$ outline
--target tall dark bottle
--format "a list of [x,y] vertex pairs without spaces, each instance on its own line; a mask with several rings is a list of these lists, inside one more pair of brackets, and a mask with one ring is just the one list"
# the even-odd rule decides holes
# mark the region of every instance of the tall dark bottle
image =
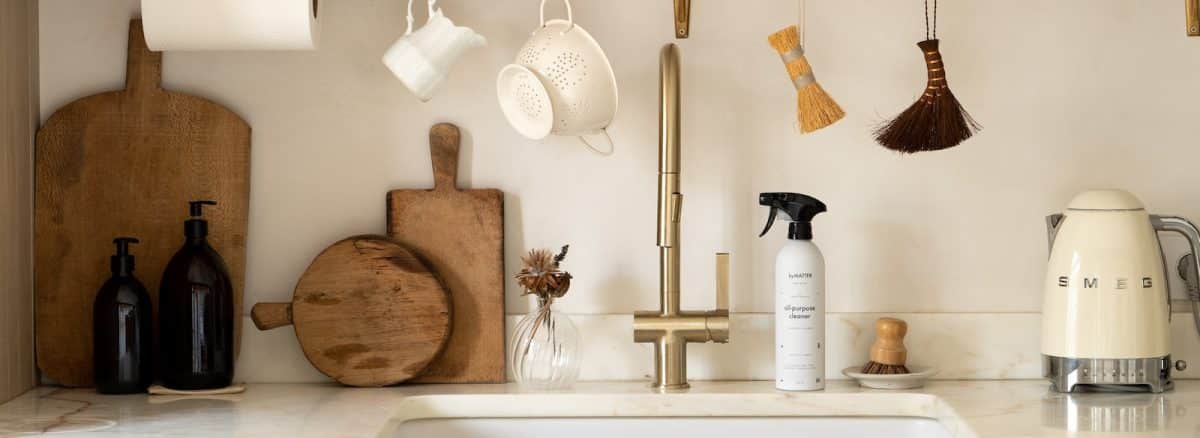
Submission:
[[234,319],[236,315],[233,305],[234,296],[231,279],[225,261],[207,242],[208,224],[202,217],[202,208],[206,205],[217,205],[212,201],[191,201],[190,206],[190,218],[185,222],[184,231],[186,239],[182,247],[167,264],[160,284],[159,299],[160,355],[162,360],[161,379],[164,386],[176,389],[212,389],[228,386],[232,380],[234,369]]
[[150,296],[141,282],[133,276],[134,258],[129,252],[129,244],[138,243],[137,238],[119,237],[112,241],[116,246],[116,254],[110,258],[112,277],[103,284],[95,298],[93,310],[93,364],[95,386],[98,392],[108,394],[144,393],[153,381],[152,353],[152,331],[153,317]]

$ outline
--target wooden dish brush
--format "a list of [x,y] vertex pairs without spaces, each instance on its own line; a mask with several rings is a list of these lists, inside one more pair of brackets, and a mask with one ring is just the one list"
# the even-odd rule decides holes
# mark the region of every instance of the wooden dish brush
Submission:
[[876,339],[870,349],[870,360],[860,371],[865,374],[909,374],[910,370],[905,366],[907,351],[902,340],[907,331],[907,326],[905,321],[898,319],[885,317],[876,320],[875,325]]

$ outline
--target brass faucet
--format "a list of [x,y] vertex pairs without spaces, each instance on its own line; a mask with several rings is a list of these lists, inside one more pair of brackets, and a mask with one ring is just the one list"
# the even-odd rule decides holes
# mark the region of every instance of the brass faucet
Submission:
[[721,253],[716,254],[717,310],[705,312],[686,312],[680,310],[680,224],[682,201],[680,189],[680,70],[678,49],[675,44],[667,44],[662,48],[660,56],[660,110],[657,244],[660,254],[660,309],[656,311],[635,312],[633,326],[635,343],[654,343],[654,377],[651,385],[659,390],[688,389],[686,369],[686,347],[689,342],[727,342],[729,337],[728,296],[728,276],[729,254]]

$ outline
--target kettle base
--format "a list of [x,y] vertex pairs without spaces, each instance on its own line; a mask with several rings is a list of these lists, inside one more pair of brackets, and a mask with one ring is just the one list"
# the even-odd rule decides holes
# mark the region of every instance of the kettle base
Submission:
[[1153,393],[1159,393],[1172,388],[1170,355],[1152,358],[1106,359],[1071,358],[1043,355],[1043,375],[1051,380],[1051,389],[1056,392],[1077,392],[1086,388],[1094,388],[1115,385],[1123,387],[1144,387]]

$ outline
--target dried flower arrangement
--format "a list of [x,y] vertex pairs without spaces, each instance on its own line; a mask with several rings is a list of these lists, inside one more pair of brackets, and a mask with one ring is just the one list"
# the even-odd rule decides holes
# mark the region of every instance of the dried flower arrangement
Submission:
[[564,245],[556,256],[547,249],[534,249],[522,258],[523,267],[515,276],[518,283],[524,290],[523,295],[536,294],[540,299],[548,302],[561,297],[569,290],[572,278],[571,274],[560,269],[560,265],[567,255],[569,245]]
[[569,387],[577,377],[579,368],[578,332],[568,317],[552,310],[554,300],[565,295],[571,286],[572,275],[561,269],[561,264],[566,257],[569,246],[564,245],[557,255],[546,249],[534,249],[522,258],[523,267],[514,277],[524,290],[523,295],[536,295],[538,299],[537,308],[519,320],[508,346],[513,350],[510,359],[510,367],[517,382],[533,388],[554,389]]

